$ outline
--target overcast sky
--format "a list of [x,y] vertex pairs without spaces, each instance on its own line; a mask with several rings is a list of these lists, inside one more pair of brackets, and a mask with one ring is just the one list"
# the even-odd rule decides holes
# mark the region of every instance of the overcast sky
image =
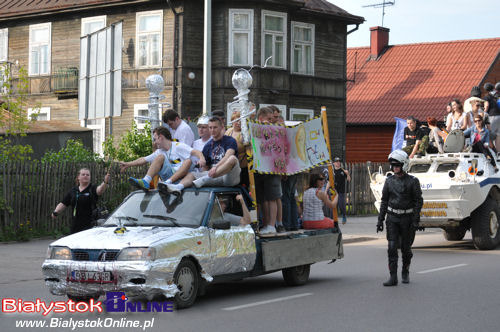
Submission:
[[[426,42],[490,38],[500,37],[500,0],[393,0],[395,4],[385,9],[384,26],[390,29],[389,40],[390,45]],[[365,17],[365,22],[359,26],[358,30],[348,35],[348,47],[369,46],[369,27],[380,26],[382,22],[382,8],[362,7],[367,5],[384,3],[384,0],[327,0],[354,15]],[[355,27],[355,25],[350,25],[348,29]]]

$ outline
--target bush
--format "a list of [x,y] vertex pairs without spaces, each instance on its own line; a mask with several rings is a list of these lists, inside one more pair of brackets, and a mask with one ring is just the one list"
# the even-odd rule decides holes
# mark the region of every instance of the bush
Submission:
[[68,162],[95,162],[102,161],[102,158],[97,154],[85,147],[81,141],[82,140],[74,140],[70,139],[66,142],[66,146],[57,152],[55,152],[52,150],[47,151],[41,159],[41,161],[45,163]]
[[30,156],[33,152],[32,146],[28,145],[13,144],[10,140],[0,136],[0,162],[15,161],[22,161],[31,160]]
[[103,144],[104,148],[104,155],[106,159],[120,161],[131,161],[148,155],[152,153],[152,144],[151,127],[149,123],[146,123],[144,131],[140,131],[137,127],[135,121],[132,121],[132,128],[123,135],[120,142],[116,148],[113,135],[108,137]]

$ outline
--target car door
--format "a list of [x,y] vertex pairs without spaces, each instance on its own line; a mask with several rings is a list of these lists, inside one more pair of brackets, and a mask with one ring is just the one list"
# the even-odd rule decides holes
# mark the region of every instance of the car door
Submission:
[[242,226],[231,225],[228,229],[215,229],[214,226],[217,221],[224,221],[224,219],[218,195],[215,195],[211,213],[209,218],[208,225],[210,237],[210,241],[213,266],[212,275],[218,275],[241,272],[249,271],[253,269],[255,262],[256,256],[255,235],[253,230],[250,225]]

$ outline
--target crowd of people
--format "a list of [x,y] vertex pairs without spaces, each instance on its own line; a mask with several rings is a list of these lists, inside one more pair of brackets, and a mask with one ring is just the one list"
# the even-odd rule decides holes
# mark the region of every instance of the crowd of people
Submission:
[[406,120],[408,125],[404,129],[404,145],[403,150],[412,158],[430,153],[444,153],[444,145],[449,134],[454,131],[461,131],[467,140],[463,151],[470,151],[484,154],[494,168],[495,172],[498,171],[494,156],[500,149],[500,81],[495,86],[489,82],[484,85],[485,94],[481,97],[481,89],[477,86],[473,87],[469,98],[462,104],[459,99],[453,99],[446,107],[446,113],[442,127],[436,117],[428,117],[426,121],[427,125],[418,125],[418,120],[410,115]]

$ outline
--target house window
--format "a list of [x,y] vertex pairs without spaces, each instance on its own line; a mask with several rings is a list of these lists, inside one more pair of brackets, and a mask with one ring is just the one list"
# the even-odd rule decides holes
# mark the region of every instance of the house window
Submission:
[[[90,129],[92,129],[93,135],[93,148],[94,152],[100,154],[102,157],[103,153],[103,144],[105,136],[105,120],[104,118],[100,118],[98,119],[89,119],[88,118],[86,127]],[[85,121],[81,121],[81,126],[85,128]]]
[[30,120],[43,121],[50,121],[50,107],[41,107],[39,108],[28,108],[28,117]]
[[[134,120],[137,125],[138,130],[144,130],[147,120],[143,119],[138,119],[135,117],[149,117],[149,115],[148,104],[134,104]],[[161,121],[162,118],[162,112],[160,107],[158,111],[159,112],[158,116]]]
[[280,111],[280,115],[283,116],[283,119],[286,120],[287,109],[286,105],[268,104],[260,104],[259,107],[259,109],[264,107],[273,106],[277,107]]
[[310,75],[314,75],[314,24],[301,23],[292,21],[291,26],[292,35],[291,40],[292,45],[291,50],[291,61],[292,73],[299,74]]
[[278,12],[268,11],[262,11],[262,65],[263,65],[268,57],[272,56],[267,66],[286,69],[286,56],[285,52],[286,48],[287,33],[287,14]]
[[312,109],[306,109],[290,108],[290,119],[288,120],[295,121],[307,121],[313,118],[314,116],[314,110]]
[[163,11],[152,11],[150,12],[141,12],[136,14],[136,29],[137,53],[136,55],[138,67],[157,67],[161,65],[162,51],[162,33]]
[[106,17],[105,15],[103,16],[98,16],[92,17],[82,18],[81,23],[81,36],[84,36],[90,34],[103,28],[106,26]]
[[229,9],[229,66],[253,66],[253,19],[254,11],[251,9]]
[[8,59],[8,29],[7,28],[3,29],[0,29],[0,62],[9,60]]
[[29,30],[29,75],[46,75],[50,74],[51,30],[51,23],[43,23],[45,24],[30,25]]

